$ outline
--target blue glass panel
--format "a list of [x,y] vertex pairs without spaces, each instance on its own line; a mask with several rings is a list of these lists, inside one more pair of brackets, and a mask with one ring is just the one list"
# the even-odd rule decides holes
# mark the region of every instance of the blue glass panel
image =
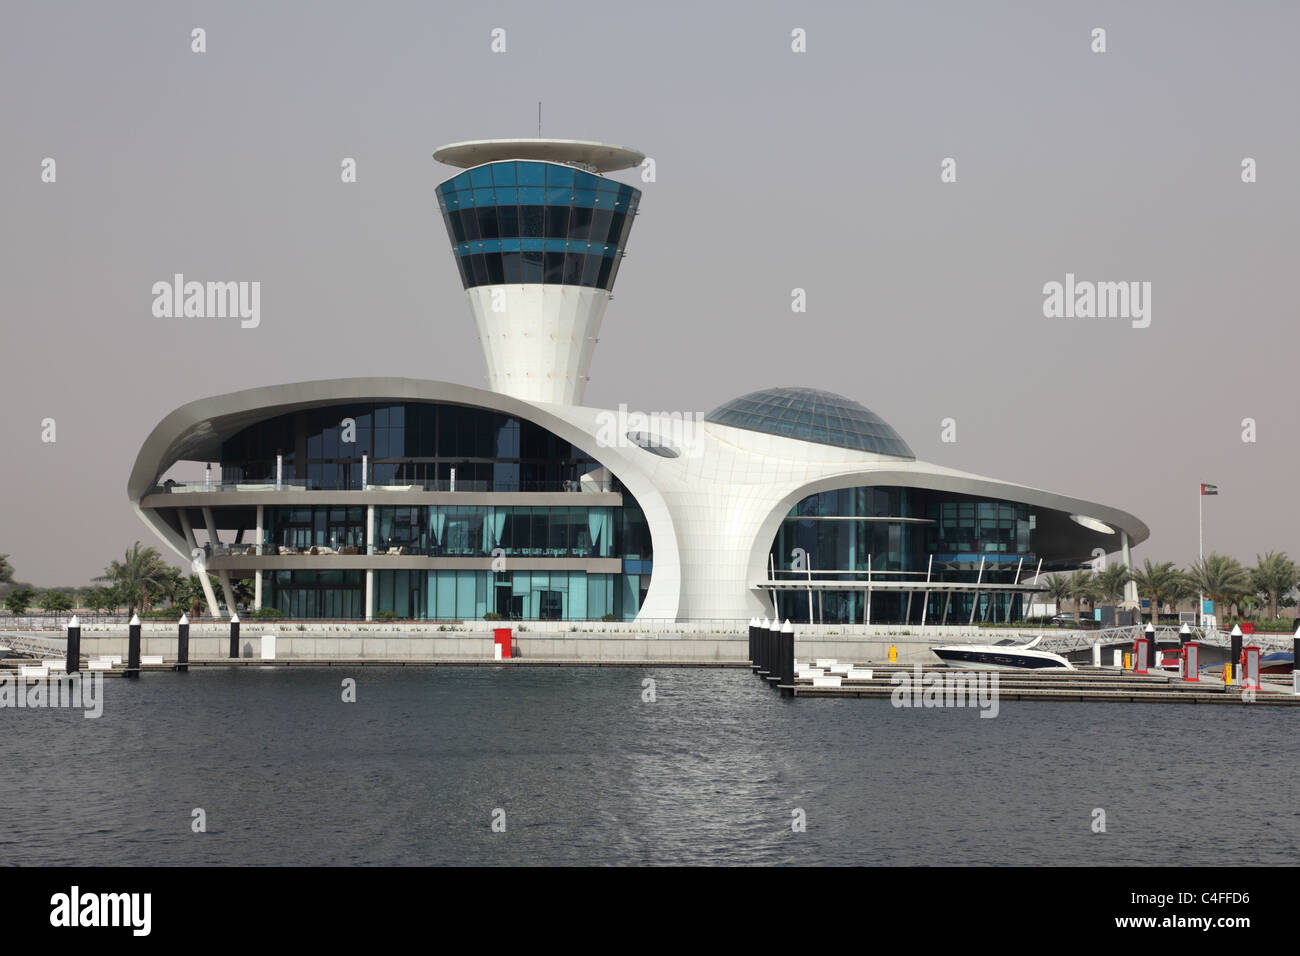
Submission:
[[542,251],[544,240],[540,238],[525,237],[520,239],[520,248],[525,251]]
[[544,244],[543,249],[548,252],[560,252],[562,253],[566,251],[566,242],[564,239],[552,238],[543,239]]
[[555,164],[548,164],[546,168],[546,185],[551,186],[560,186],[573,187],[576,172],[572,167]]
[[475,206],[476,205],[482,206],[487,205],[495,205],[496,201],[493,188],[477,188],[473,192]]
[[574,189],[572,203],[576,206],[580,206],[589,207],[595,204],[597,193],[589,189]]
[[462,172],[450,180],[451,188],[459,190],[469,189],[471,185],[469,172]]
[[499,241],[502,252],[518,252],[521,248],[521,240],[517,238],[505,238]]
[[496,239],[492,240],[486,240],[478,244],[481,247],[482,251],[489,252],[500,252],[502,249],[502,245],[500,239]]
[[498,205],[514,205],[517,201],[517,190],[512,187],[502,187],[498,186],[494,188],[495,196],[495,203]]
[[545,164],[534,162],[518,162],[517,167],[518,182],[520,186],[545,186]]
[[544,204],[545,198],[545,190],[540,188],[520,186],[517,191],[517,200],[520,206],[527,205],[540,206]]
[[545,202],[547,205],[562,206],[568,206],[571,201],[572,192],[570,188],[564,187],[552,187],[548,186],[545,191]]
[[492,168],[494,185],[499,186],[515,186],[517,181],[516,163],[512,162],[501,162],[493,164]]
[[472,186],[477,187],[483,186],[492,187],[492,170],[490,165],[485,165],[469,170],[470,182]]

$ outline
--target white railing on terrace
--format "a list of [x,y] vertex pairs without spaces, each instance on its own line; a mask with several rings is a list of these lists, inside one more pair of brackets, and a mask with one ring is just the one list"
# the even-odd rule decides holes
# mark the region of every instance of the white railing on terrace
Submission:
[[344,487],[323,487],[306,479],[281,480],[228,482],[220,481],[200,481],[178,482],[170,480],[150,488],[149,494],[302,491],[415,491],[493,493],[568,493],[621,492],[621,488],[616,482],[566,480],[557,482],[508,482],[477,480],[422,480],[396,479],[382,483],[368,483],[364,486]]

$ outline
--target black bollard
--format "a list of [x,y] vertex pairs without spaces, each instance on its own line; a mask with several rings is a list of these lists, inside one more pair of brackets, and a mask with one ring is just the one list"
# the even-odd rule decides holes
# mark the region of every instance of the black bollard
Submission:
[[1242,679],[1240,675],[1242,668],[1240,664],[1242,649],[1242,634],[1239,624],[1233,628],[1230,637],[1230,650],[1229,661],[1233,669],[1233,684],[1240,686]]
[[755,654],[754,647],[756,624],[755,619],[750,619],[748,626],[748,655],[747,659],[751,666],[751,670],[753,669],[754,655]]
[[1156,651],[1156,631],[1153,624],[1148,623],[1145,630],[1144,635],[1147,640],[1147,669],[1149,673],[1154,672],[1159,660],[1159,656]]
[[189,639],[189,620],[187,615],[183,613],[178,625],[177,662],[176,670],[180,672],[188,672]]
[[141,625],[138,615],[133,615],[128,627],[128,646],[127,665],[124,676],[135,678],[139,677],[141,646]]
[[773,620],[768,635],[767,679],[774,685],[779,681],[779,674],[781,623],[779,618]]
[[1293,637],[1293,671],[1296,660],[1300,660],[1300,627],[1297,627],[1297,631]]
[[1187,624],[1183,624],[1180,629],[1179,636],[1180,644],[1180,648],[1184,648],[1191,638],[1189,626]]
[[81,631],[77,617],[74,614],[68,624],[67,635],[66,672],[70,675],[79,671],[80,651],[80,637]]
[[795,656],[795,637],[793,625],[787,620],[783,626],[780,635],[780,684],[783,688],[782,696],[793,696],[793,690],[795,678],[794,662]]
[[240,623],[237,614],[233,614],[230,623],[230,633],[229,656],[232,660],[239,658],[239,637]]
[[761,676],[765,672],[764,660],[766,649],[766,637],[768,630],[768,622],[765,617],[760,624],[756,627],[755,638],[755,649],[754,672]]

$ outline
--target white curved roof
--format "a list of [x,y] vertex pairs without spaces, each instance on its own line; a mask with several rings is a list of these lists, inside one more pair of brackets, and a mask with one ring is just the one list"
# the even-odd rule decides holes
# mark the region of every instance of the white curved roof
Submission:
[[[159,515],[141,509],[140,501],[160,475],[177,459],[210,460],[220,455],[221,442],[246,426],[284,412],[357,400],[439,401],[494,409],[525,417],[588,452],[614,474],[642,507],[654,545],[654,570],[641,616],[666,619],[738,619],[772,610],[754,588],[765,577],[769,551],[779,525],[798,501],[815,492],[865,485],[909,486],[1026,503],[1039,507],[1040,554],[1059,550],[1086,555],[1095,545],[1110,553],[1121,548],[1120,531],[1136,546],[1150,535],[1146,525],[1129,513],[1097,503],[927,463],[704,421],[702,417],[640,422],[623,411],[534,402],[450,383],[398,378],[362,378],[295,383],[216,396],[182,406],[159,423],[140,451],[127,490],[141,517],[170,544],[178,546]],[[646,444],[675,449],[676,457],[666,457]],[[1093,528],[1070,517],[1080,515],[1090,517]]]
[[594,172],[601,173],[623,169],[639,165],[645,158],[643,153],[626,147],[598,142],[560,139],[521,138],[517,139],[494,139],[459,142],[443,146],[434,152],[433,157],[436,161],[456,167],[467,168],[497,161],[514,160],[536,160],[580,165]]

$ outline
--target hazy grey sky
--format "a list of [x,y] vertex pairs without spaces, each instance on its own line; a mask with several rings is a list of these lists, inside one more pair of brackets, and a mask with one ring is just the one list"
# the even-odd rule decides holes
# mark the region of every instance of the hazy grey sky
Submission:
[[[328,377],[399,375],[484,385],[481,356],[433,192],[454,171],[431,161],[435,147],[464,139],[536,135],[536,101],[544,100],[544,135],[627,144],[656,159],[657,182],[641,184],[643,201],[594,359],[588,404],[703,412],[738,394],[769,385],[814,385],[858,399],[893,424],[922,459],[1103,502],[1136,513],[1153,531],[1136,556],[1190,562],[1197,552],[1196,483],[1217,482],[1222,496],[1207,500],[1207,545],[1249,561],[1268,548],[1299,555],[1296,267],[1300,145],[1296,119],[1300,14],[1293,3],[396,3],[10,3],[0,12],[0,289],[3,295],[0,545],[21,578],[43,585],[84,583],[134,540],[158,543],[132,513],[124,486],[140,445],[159,419],[190,400],[246,387]],[[261,281],[261,326],[241,330],[238,320],[154,318],[150,286],[178,271],[193,279]],[[1093,281],[1151,281],[1151,326],[1140,330],[1124,319],[1045,319],[1042,287],[1069,274]],[[357,159],[359,183],[340,183],[342,158]],[[807,289],[808,313],[791,314],[792,288]],[[190,52],[192,28],[206,29],[207,53]],[[957,182],[939,182],[944,157],[957,160]],[[1241,182],[1242,158],[1257,160],[1258,182]],[[957,442],[940,442],[941,419],[956,419]],[[506,53],[490,52],[492,28],[506,29]],[[807,30],[807,53],[791,52],[792,29]],[[1093,28],[1106,29],[1107,53],[1091,53]],[[57,161],[57,182],[41,182],[43,158]],[[1257,442],[1241,441],[1243,418],[1257,420]],[[44,418],[56,419],[56,443],[41,442]]]

